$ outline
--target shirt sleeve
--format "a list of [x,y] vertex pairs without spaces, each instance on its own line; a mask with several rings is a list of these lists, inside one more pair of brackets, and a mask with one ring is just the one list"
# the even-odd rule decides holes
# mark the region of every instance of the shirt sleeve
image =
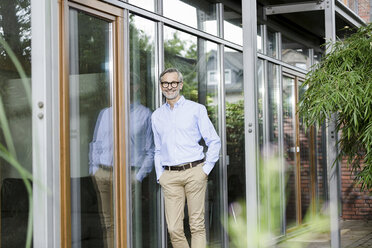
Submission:
[[200,109],[199,113],[198,124],[201,135],[203,138],[208,148],[208,150],[206,154],[206,159],[205,164],[203,167],[203,171],[208,175],[210,173],[219,157],[219,156],[221,145],[220,137],[218,135],[213,125],[208,116],[205,106],[201,106]]
[[154,142],[155,147],[154,154],[154,158],[155,168],[157,177],[157,181],[159,184],[159,179],[162,174],[164,170],[162,167],[161,162],[161,157],[160,152],[161,146],[161,142],[159,134],[156,128],[154,114],[152,116],[152,127]]

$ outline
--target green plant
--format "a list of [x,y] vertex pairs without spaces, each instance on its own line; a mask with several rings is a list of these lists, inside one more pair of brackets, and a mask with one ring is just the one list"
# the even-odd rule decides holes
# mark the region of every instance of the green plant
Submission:
[[307,89],[300,102],[299,111],[307,127],[315,124],[319,126],[322,123],[333,113],[337,113],[336,126],[336,132],[341,131],[339,142],[341,147],[338,159],[345,157],[352,169],[356,174],[356,181],[361,184],[361,190],[372,188],[372,80],[372,24],[359,28],[356,32],[344,40],[340,40],[328,45],[331,50],[322,60],[319,64],[315,66],[308,76],[302,87]]
[[[2,144],[0,144],[0,157],[16,169],[16,170],[20,175],[25,185],[28,194],[29,204],[29,214],[27,230],[26,245],[25,247],[27,248],[31,247],[32,240],[33,220],[33,200],[32,187],[30,181],[32,178],[32,174],[25,169],[19,162],[17,158],[16,151],[11,134],[7,117],[3,105],[3,101],[0,95],[0,124],[3,134],[5,138],[5,146]],[[12,50],[6,41],[0,35],[0,44],[8,55],[15,67],[22,80],[22,82],[29,105],[31,109],[31,89],[24,70],[23,69],[21,64]]]
[[281,235],[281,218],[282,213],[281,204],[282,204],[281,197],[280,177],[281,173],[280,162],[280,158],[272,157],[264,160],[260,158],[260,164],[258,168],[259,196],[258,207],[258,228],[257,233],[250,235],[251,239],[247,238],[247,230],[252,228],[248,225],[254,225],[253,221],[247,222],[246,209],[245,204],[240,202],[233,205],[234,210],[228,221],[228,229],[232,247],[236,248],[255,247],[302,247],[308,244],[308,242],[293,242],[294,238],[302,240],[305,239],[312,240],[316,237],[325,233],[329,233],[329,217],[320,213],[314,214],[309,210],[305,217],[304,221],[305,225],[300,226],[288,236],[280,239],[276,239]]

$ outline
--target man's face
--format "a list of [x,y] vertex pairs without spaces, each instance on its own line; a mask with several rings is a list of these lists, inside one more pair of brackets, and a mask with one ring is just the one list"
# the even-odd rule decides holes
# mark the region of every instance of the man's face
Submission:
[[183,85],[184,84],[179,82],[179,81],[177,72],[172,72],[170,73],[166,73],[161,79],[161,88],[163,95],[167,98],[165,99],[171,100],[176,99],[179,95],[181,88],[182,90]]

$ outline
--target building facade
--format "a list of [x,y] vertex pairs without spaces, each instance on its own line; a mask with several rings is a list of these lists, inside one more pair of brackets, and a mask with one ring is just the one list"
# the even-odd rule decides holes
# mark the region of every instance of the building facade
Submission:
[[[331,124],[305,131],[296,110],[298,102],[305,89],[301,86],[308,72],[327,51],[323,45],[327,41],[345,37],[366,22],[339,0],[326,1],[220,0],[127,0],[52,0],[48,1],[26,0],[2,0],[0,4],[0,65],[1,181],[1,247],[23,247],[27,241],[29,223],[33,224],[32,247],[103,247],[107,243],[111,247],[171,247],[167,235],[161,189],[157,183],[153,166],[154,151],[150,114],[163,103],[158,76],[164,68],[177,67],[184,75],[183,96],[206,106],[210,118],[222,140],[220,158],[209,176],[206,203],[206,224],[209,247],[230,247],[228,223],[243,207],[246,211],[247,237],[259,229],[258,222],[264,215],[268,221],[264,223],[279,239],[306,222],[306,214],[320,212],[326,203],[331,210],[333,248],[339,245],[338,215],[341,199],[341,170],[331,166],[336,154],[335,138]],[[272,156],[277,157],[277,163],[266,165]],[[277,192],[266,192],[264,187],[275,187]],[[272,178],[266,175],[269,170],[277,171]],[[275,204],[277,210],[274,215],[269,208]]]

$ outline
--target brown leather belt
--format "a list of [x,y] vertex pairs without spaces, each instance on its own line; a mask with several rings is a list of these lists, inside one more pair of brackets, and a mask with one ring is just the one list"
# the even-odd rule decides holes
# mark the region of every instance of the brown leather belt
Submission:
[[200,159],[202,160],[193,161],[195,162],[186,163],[181,165],[173,166],[164,166],[162,167],[166,170],[182,171],[190,168],[196,167],[199,163],[200,164],[204,162],[204,159]]

